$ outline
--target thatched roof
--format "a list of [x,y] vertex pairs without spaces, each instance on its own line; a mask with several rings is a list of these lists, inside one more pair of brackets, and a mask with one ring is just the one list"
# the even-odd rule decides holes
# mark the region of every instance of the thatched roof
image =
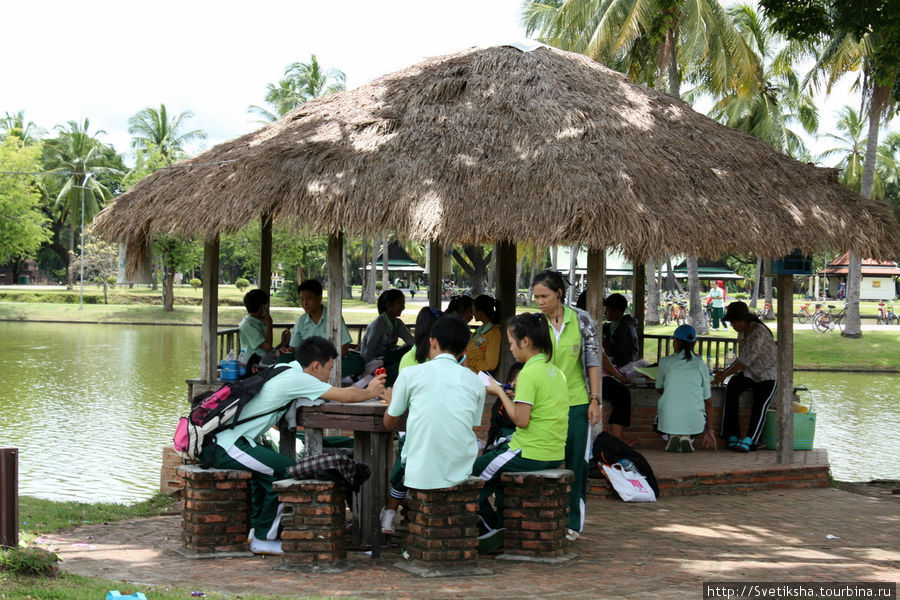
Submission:
[[543,245],[582,243],[595,247],[621,246],[629,257],[639,259],[668,252],[714,257],[737,251],[780,257],[793,250],[855,249],[860,255],[894,259],[900,254],[900,236],[895,219],[883,203],[862,199],[837,183],[837,171],[810,166],[779,154],[759,140],[716,123],[675,98],[638,85],[582,55],[543,47],[529,53],[504,46],[470,50],[430,59],[356,89],[310,101],[275,123],[216,147],[192,159],[150,175],[106,209],[95,221],[95,230],[104,237],[126,242],[134,251],[156,232],[208,237],[239,228],[267,211],[303,230],[372,235],[387,229],[404,238],[447,242],[533,241]]

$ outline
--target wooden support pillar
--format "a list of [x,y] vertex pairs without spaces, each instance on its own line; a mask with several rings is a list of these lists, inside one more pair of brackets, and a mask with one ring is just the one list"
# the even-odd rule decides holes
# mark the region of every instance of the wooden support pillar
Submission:
[[272,261],[272,218],[271,214],[267,213],[261,216],[260,258],[259,277],[259,288],[269,293],[271,289]]
[[645,306],[646,271],[645,264],[634,262],[633,267],[632,311],[632,314],[636,321],[637,332],[638,336],[638,356],[642,358],[644,353]]
[[[517,262],[516,243],[502,241],[496,243],[494,251],[496,259],[497,273],[495,297],[499,303],[500,311],[500,322],[503,333],[505,330],[505,324],[515,313],[516,308],[517,286],[516,276]],[[505,377],[515,360],[508,348],[508,344],[502,343],[497,373],[501,378]],[[505,340],[505,333],[501,336]]]
[[777,407],[778,419],[776,461],[780,464],[791,464],[793,459],[793,315],[793,275],[778,275],[777,338],[778,369],[777,374]]
[[[331,373],[330,382],[332,386],[339,387],[341,378],[341,349],[342,343],[341,336],[342,330],[341,325],[342,305],[343,271],[343,232],[329,233],[327,254],[328,276],[328,315],[327,323],[328,339],[334,344],[338,351],[338,355]],[[385,248],[384,256],[388,256]]]
[[442,276],[443,248],[441,244],[435,241],[430,242],[429,262],[428,266],[429,280],[428,301],[430,306],[441,310],[442,292]]
[[0,452],[0,547],[15,548],[19,546],[19,520],[18,497],[18,448],[12,447],[1,447]]
[[204,244],[202,316],[201,349],[201,377],[205,383],[214,383],[217,379],[217,366],[218,362],[217,343],[217,327],[219,256],[219,236],[215,235],[212,239],[207,239]]
[[606,256],[605,249],[588,248],[587,265],[586,308],[596,323],[602,323],[603,315],[603,307],[605,280]]

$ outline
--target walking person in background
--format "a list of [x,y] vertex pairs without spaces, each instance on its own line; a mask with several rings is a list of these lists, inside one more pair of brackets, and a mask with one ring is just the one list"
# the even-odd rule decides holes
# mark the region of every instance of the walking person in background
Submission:
[[[727,448],[741,452],[755,451],[763,429],[765,413],[776,391],[777,366],[775,341],[771,332],[756,315],[752,313],[746,303],[738,301],[729,304],[723,319],[730,322],[738,335],[739,355],[732,365],[715,376],[712,383],[717,386],[730,376],[726,389],[721,434],[727,441]],[[749,388],[753,393],[753,403],[746,435],[741,437],[739,414],[739,398],[741,393]]]
[[714,331],[718,330],[720,321],[724,329],[728,329],[727,323],[723,319],[726,297],[726,293],[724,288],[724,284],[722,280],[716,280],[714,286],[710,291],[708,295],[707,302],[711,309],[712,327]]
[[573,471],[575,478],[571,487],[568,515],[567,539],[574,542],[580,535],[584,522],[590,445],[589,426],[598,423],[602,417],[602,410],[599,402],[601,388],[600,376],[601,354],[600,341],[592,318],[586,311],[566,306],[564,302],[566,284],[562,274],[556,271],[546,270],[537,275],[533,282],[533,297],[540,310],[547,317],[550,336],[553,348],[551,362],[562,371],[565,376],[568,395],[568,426],[565,453],[566,468]]

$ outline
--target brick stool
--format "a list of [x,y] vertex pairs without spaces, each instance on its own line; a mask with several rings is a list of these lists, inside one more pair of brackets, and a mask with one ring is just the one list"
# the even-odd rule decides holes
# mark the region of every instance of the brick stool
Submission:
[[409,532],[406,543],[409,560],[395,563],[396,567],[422,577],[490,575],[491,571],[477,566],[478,550],[478,520],[477,511],[479,490],[484,486],[482,479],[471,477],[464,482],[451,488],[428,490],[409,489],[407,500],[407,513]]
[[274,482],[273,486],[283,504],[282,527],[282,548],[284,552],[279,569],[320,573],[340,573],[353,568],[351,563],[346,560],[346,550],[344,542],[346,517],[345,510],[345,488],[339,484],[327,481],[287,479]]
[[[183,479],[177,472],[177,468],[185,464],[185,460],[180,457],[170,445],[163,449],[162,456],[162,464],[160,472],[160,492],[171,497],[180,497],[184,487],[184,483]],[[193,461],[189,464],[194,464],[198,461]]]
[[501,481],[504,487],[504,553],[496,558],[503,560],[518,560],[534,562],[553,563],[565,562],[577,556],[566,553],[566,536],[569,487],[575,478],[571,470],[553,469],[528,472],[510,472],[501,474]]
[[182,511],[183,547],[177,551],[187,558],[203,558],[252,555],[248,552],[247,537],[249,529],[249,494],[250,472],[237,470],[204,469],[197,465],[178,466],[175,473],[184,480],[184,506]]

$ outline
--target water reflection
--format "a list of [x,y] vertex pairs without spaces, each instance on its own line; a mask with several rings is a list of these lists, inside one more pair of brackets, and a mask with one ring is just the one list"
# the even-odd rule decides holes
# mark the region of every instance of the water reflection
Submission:
[[[187,410],[185,378],[198,375],[200,332],[198,327],[47,324],[0,322],[0,363],[6,376],[0,390],[0,444],[20,447],[20,494],[61,500],[106,501],[132,501],[147,498],[158,489],[161,450],[170,443],[176,420]],[[817,428],[815,446],[828,448],[834,477],[839,480],[900,479],[896,458],[900,455],[900,440],[896,435],[896,425],[900,420],[900,375],[883,375],[801,372],[795,379],[816,389]]]

